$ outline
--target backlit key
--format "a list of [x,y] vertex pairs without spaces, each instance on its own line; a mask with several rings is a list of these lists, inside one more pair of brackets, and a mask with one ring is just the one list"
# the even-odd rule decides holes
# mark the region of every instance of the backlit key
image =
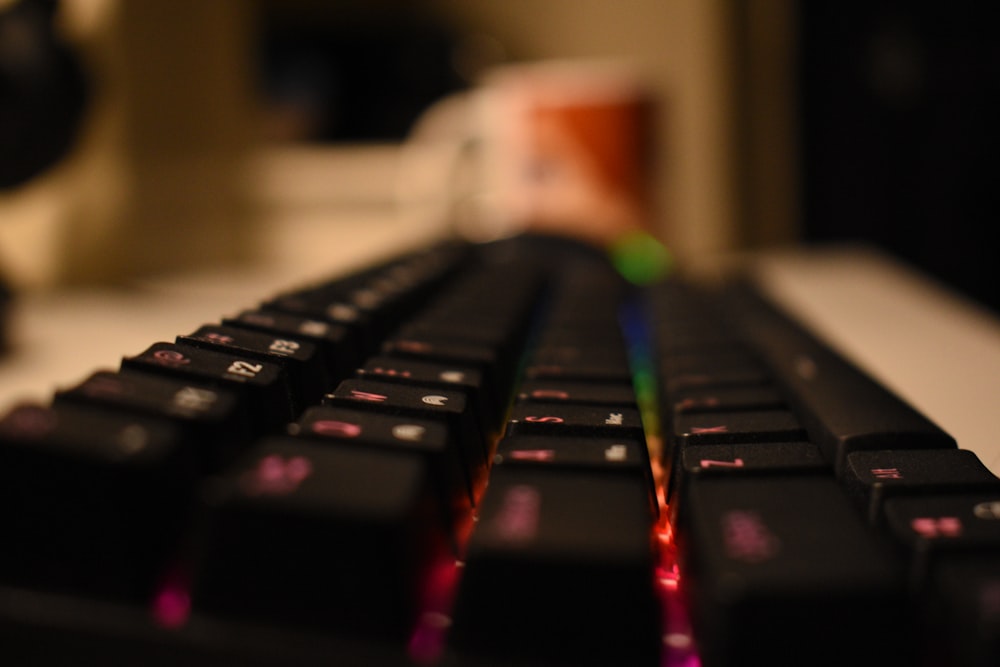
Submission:
[[909,602],[905,594],[903,570],[889,548],[872,533],[832,478],[772,476],[693,479],[681,515],[677,538],[680,546],[682,582],[693,596],[695,631],[705,667],[779,664],[868,665],[914,665],[916,645],[910,632]]
[[565,403],[520,403],[513,407],[507,429],[509,435],[531,434],[546,435],[571,435],[578,436],[643,438],[643,430],[639,411],[635,408],[616,406],[588,405],[577,405]]
[[224,388],[239,395],[246,412],[247,420],[257,432],[276,432],[295,417],[294,408],[287,376],[281,366],[253,358],[170,343],[156,343],[138,355],[122,359],[122,368],[132,370],[184,379],[202,384]]
[[176,342],[201,348],[249,356],[254,359],[280,365],[288,374],[297,413],[306,405],[316,402],[327,388],[329,382],[323,360],[315,344],[306,340],[218,325],[205,325],[189,335],[177,337]]
[[685,445],[790,441],[806,439],[805,430],[791,412],[780,410],[767,411],[741,411],[737,412],[685,414],[679,415],[673,423],[674,437],[677,441]]
[[197,470],[194,452],[182,441],[182,431],[169,422],[99,407],[68,404],[53,406],[22,404],[0,419],[0,521],[5,539],[0,554],[0,579],[22,585],[142,601],[147,599],[159,574],[175,549],[178,537],[188,517]]
[[336,447],[285,437],[266,440],[247,453],[236,466],[204,490],[206,521],[201,534],[204,541],[194,593],[194,606],[226,615],[354,633],[373,634],[403,642],[416,617],[422,573],[447,547],[439,509],[422,458],[388,450]]
[[245,422],[245,412],[236,395],[231,392],[178,379],[127,371],[120,372],[98,371],[75,386],[55,392],[53,401],[56,406],[66,403],[101,406],[129,414],[163,418],[182,430],[184,447],[189,448],[206,471],[215,470],[251,439],[252,427]]
[[324,404],[397,417],[409,417],[439,421],[446,424],[455,448],[461,455],[464,468],[471,473],[475,489],[486,471],[489,445],[464,392],[457,390],[445,390],[440,388],[356,379],[342,381],[335,391],[324,398]]
[[474,499],[473,482],[478,471],[467,469],[463,456],[445,423],[439,420],[422,419],[409,416],[384,414],[372,411],[322,405],[307,409],[295,424],[289,426],[289,432],[295,435],[341,446],[385,448],[397,451],[408,452],[425,460],[444,507],[451,509],[449,521],[469,510]]
[[603,475],[595,472],[543,470],[508,466],[495,467],[469,546],[454,612],[453,642],[460,652],[486,657],[485,665],[499,658],[530,658],[529,662],[584,665],[658,665],[660,638],[658,607],[652,593],[654,557],[648,489],[643,479],[622,475]]

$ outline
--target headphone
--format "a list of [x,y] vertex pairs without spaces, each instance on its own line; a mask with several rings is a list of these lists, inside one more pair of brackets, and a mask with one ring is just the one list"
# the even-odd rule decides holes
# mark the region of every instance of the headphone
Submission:
[[58,0],[17,0],[9,3],[0,2],[0,191],[20,185],[44,172],[62,158],[74,143],[88,100],[88,81],[82,65],[76,54],[56,34],[54,19],[58,8]]

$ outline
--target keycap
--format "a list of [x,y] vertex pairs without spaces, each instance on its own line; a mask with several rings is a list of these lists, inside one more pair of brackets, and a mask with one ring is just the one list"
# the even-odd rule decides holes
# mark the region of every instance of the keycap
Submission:
[[534,356],[525,370],[525,377],[538,380],[569,380],[614,382],[627,383],[631,380],[632,374],[627,356],[620,350],[610,351],[604,347],[594,348],[576,347],[571,352],[563,348],[561,352],[553,350]]
[[295,436],[363,448],[381,448],[410,453],[423,459],[431,475],[434,486],[441,498],[442,507],[448,510],[446,520],[450,526],[471,509],[476,497],[474,486],[479,470],[470,469],[445,423],[440,421],[384,414],[368,411],[321,405],[307,409],[294,424],[289,425],[289,432]]
[[990,552],[1000,558],[1000,487],[990,491],[950,493],[892,497],[884,502],[883,513],[887,531],[904,547],[910,560],[910,576],[915,581],[922,580],[937,559],[946,557],[951,553],[970,551]]
[[674,460],[666,493],[672,521],[676,521],[678,510],[687,502],[686,495],[689,480],[697,478],[733,476],[737,477],[767,474],[807,474],[830,475],[833,471],[815,444],[808,442],[771,442],[728,444],[703,444],[681,448]]
[[320,350],[330,381],[334,382],[344,379],[362,360],[361,342],[355,339],[354,333],[346,326],[322,320],[262,309],[243,310],[234,317],[222,319],[222,325],[240,327],[277,335],[295,340],[304,339],[316,345]]
[[97,371],[74,386],[56,391],[52,401],[57,407],[65,403],[104,407],[135,415],[149,416],[167,420],[182,430],[183,447],[190,449],[203,471],[215,471],[252,439],[252,429],[245,419],[245,413],[234,393],[221,389],[216,389],[178,379],[128,371]]
[[933,495],[955,491],[1000,489],[1000,481],[987,469],[972,451],[958,449],[921,449],[917,450],[882,450],[853,452],[847,456],[843,477],[845,491],[854,498],[870,521],[876,525],[882,518],[882,507],[887,498],[902,495]]
[[453,449],[459,453],[465,470],[473,481],[472,486],[476,497],[485,474],[491,445],[470,406],[464,393],[458,390],[444,390],[439,388],[357,379],[349,379],[340,383],[335,391],[325,397],[323,405],[342,407],[397,417],[408,417],[439,421],[446,424]]
[[285,625],[290,624],[380,636],[402,643],[413,624],[419,607],[422,574],[447,550],[441,516],[422,458],[382,449],[326,446],[289,437],[271,437],[259,443],[221,477],[209,481],[202,495],[206,508],[192,598],[194,607]]
[[785,400],[777,389],[767,384],[752,384],[750,385],[721,386],[704,385],[678,389],[669,395],[667,410],[676,415],[703,412],[728,412],[754,410],[767,410],[787,407]]
[[214,351],[245,355],[257,360],[279,365],[288,373],[296,414],[307,405],[317,402],[328,388],[330,380],[326,375],[325,365],[316,346],[305,340],[294,339],[233,327],[218,325],[205,325],[190,334],[176,337],[177,343]]
[[917,647],[911,635],[913,619],[902,572],[888,544],[873,534],[832,478],[783,476],[741,477],[692,478],[686,503],[681,509],[677,537],[682,568],[681,583],[690,593],[701,658],[705,667],[773,664],[872,665],[915,664]]
[[642,439],[644,435],[640,413],[636,408],[587,404],[529,402],[516,404],[511,411],[507,429],[509,435],[531,434],[548,435],[568,435],[602,437],[630,437]]
[[523,436],[508,436],[499,442],[494,460],[495,464],[520,465],[535,465],[564,468],[592,468],[610,471],[626,470],[644,477],[648,474],[648,452],[644,441],[632,438],[614,438]]
[[594,473],[529,469],[501,464],[495,468],[469,545],[455,604],[451,640],[458,651],[490,660],[525,659],[531,662],[590,665],[605,664],[658,665],[660,637],[658,607],[650,586],[655,560],[651,534],[652,518],[648,508],[648,492],[642,480],[620,475],[607,476]]
[[742,294],[734,306],[740,328],[763,357],[779,384],[786,387],[806,428],[838,471],[842,469],[847,453],[860,449],[955,448],[956,444],[953,438],[920,413],[866,375],[832,349],[822,344],[755,297]]
[[927,614],[924,620],[926,630],[933,638],[928,658],[940,664],[951,664],[972,667],[987,667],[1000,663],[1000,615],[997,598],[1000,593],[1000,560],[994,552],[946,558],[932,572],[924,604]]
[[424,362],[471,368],[482,376],[484,384],[489,395],[506,397],[509,393],[509,386],[513,379],[513,370],[503,365],[500,351],[494,346],[487,344],[435,337],[402,335],[388,339],[381,348],[381,356]]
[[612,438],[557,436],[515,436],[507,436],[499,441],[493,461],[494,465],[537,467],[542,469],[599,471],[607,473],[632,475],[644,481],[648,487],[650,507],[655,516],[658,511],[657,496],[646,441],[638,438]]
[[635,408],[637,401],[634,390],[630,383],[571,381],[573,380],[554,379],[556,380],[527,380],[521,383],[518,391],[517,400],[524,402],[559,402],[630,406]]
[[178,378],[213,387],[220,387],[240,396],[239,402],[245,411],[247,421],[255,433],[276,432],[295,417],[296,412],[287,375],[280,365],[238,355],[199,349],[195,347],[170,343],[155,343],[140,354],[122,359],[121,368]]
[[461,390],[467,394],[481,422],[491,429],[496,429],[502,412],[506,408],[507,398],[502,399],[494,393],[493,389],[484,379],[482,372],[476,368],[460,364],[431,362],[400,356],[375,356],[369,358],[362,367],[357,369],[356,374],[359,378],[363,378],[429,387],[438,387]]
[[318,319],[347,327],[361,344],[364,355],[372,353],[383,338],[414,312],[432,292],[465,264],[467,248],[463,244],[445,241],[420,252],[414,252],[405,257],[393,258],[352,275],[344,276],[309,287],[287,291],[265,301],[262,307],[296,315]]
[[673,421],[673,435],[677,442],[685,446],[705,444],[769,442],[791,441],[805,439],[806,432],[794,414],[786,410],[762,410],[684,414],[680,415]]
[[142,602],[149,598],[162,571],[173,555],[189,515],[198,468],[190,449],[184,446],[180,430],[171,422],[105,409],[68,404],[52,406],[27,403],[16,406],[0,420],[0,523],[3,527],[4,545],[0,552],[0,579],[5,582]]

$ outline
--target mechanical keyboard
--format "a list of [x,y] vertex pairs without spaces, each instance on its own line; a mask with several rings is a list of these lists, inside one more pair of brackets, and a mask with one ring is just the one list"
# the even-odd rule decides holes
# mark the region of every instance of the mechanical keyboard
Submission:
[[343,276],[286,290],[145,350],[53,392],[50,401],[18,404],[0,419],[0,470],[4,540],[0,555],[0,642],[7,665],[362,665],[458,667],[576,665],[957,665],[1000,665],[1000,482],[977,458],[936,425],[797,325],[744,279],[703,285],[674,276],[639,286],[628,282],[601,251],[563,239],[528,235],[487,244],[446,241]]

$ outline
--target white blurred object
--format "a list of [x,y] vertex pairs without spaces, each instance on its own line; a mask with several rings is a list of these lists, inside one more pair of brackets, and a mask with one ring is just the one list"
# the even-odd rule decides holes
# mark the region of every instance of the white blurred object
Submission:
[[561,60],[502,66],[488,71],[477,89],[450,97],[433,106],[418,123],[404,147],[399,178],[400,202],[451,222],[462,236],[482,240],[509,235],[526,229],[574,236],[603,246],[624,233],[640,230],[653,232],[656,215],[652,208],[652,127],[656,100],[636,67],[621,60]]

